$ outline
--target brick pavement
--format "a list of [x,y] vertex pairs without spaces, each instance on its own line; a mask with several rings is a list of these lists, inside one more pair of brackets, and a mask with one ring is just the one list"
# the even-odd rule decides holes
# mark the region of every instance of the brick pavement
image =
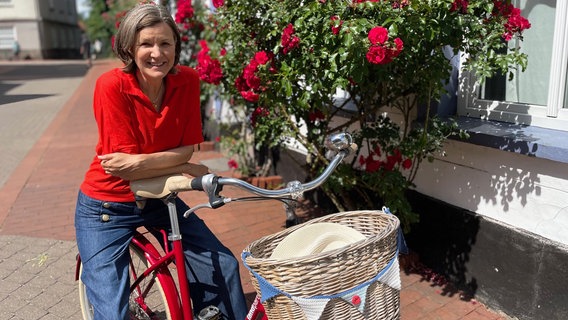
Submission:
[[[68,60],[63,63],[52,63],[44,65],[30,64],[23,65],[15,62],[8,64],[4,63],[0,65],[0,139],[2,143],[0,147],[0,187],[4,184],[12,170],[16,168],[25,156],[73,93],[88,69],[82,63],[70,64]],[[45,78],[49,76],[49,81]],[[55,73],[58,77],[54,78]]]
[[[0,190],[0,293],[0,319],[80,319],[74,272],[76,248],[74,241],[73,215],[77,188],[94,153],[94,144],[96,140],[96,129],[91,112],[92,90],[95,79],[103,72],[118,65],[114,60],[97,61],[83,78],[75,91],[21,162],[13,171]],[[459,292],[446,293],[445,288],[425,278],[423,274],[401,271],[403,288],[401,292],[401,319],[511,319],[488,308],[474,300],[461,299]],[[199,213],[221,240],[239,256],[243,248],[258,237],[282,230],[285,216],[283,209],[277,201],[233,203],[214,211],[203,211]],[[214,150],[196,152],[194,160],[209,162],[222,159],[222,155]],[[205,197],[197,193],[187,193],[180,196],[191,205],[204,202]],[[243,267],[242,279],[245,290],[249,296],[255,292]],[[240,196],[243,192],[228,187],[225,193],[229,196]],[[222,167],[218,173],[225,176],[231,174]],[[301,210],[302,216],[306,219],[310,210]]]

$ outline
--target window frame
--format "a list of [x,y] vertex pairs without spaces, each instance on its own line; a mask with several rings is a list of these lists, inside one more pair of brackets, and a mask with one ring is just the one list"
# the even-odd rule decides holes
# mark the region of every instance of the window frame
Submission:
[[[567,88],[568,66],[568,0],[556,1],[555,22],[552,49],[551,64],[549,78],[548,98],[546,106],[491,100],[479,99],[481,87],[471,72],[464,72],[460,74],[458,94],[458,115],[463,116],[528,125],[536,126],[559,130],[568,131],[568,101],[565,101]],[[560,69],[556,66],[566,66]]]

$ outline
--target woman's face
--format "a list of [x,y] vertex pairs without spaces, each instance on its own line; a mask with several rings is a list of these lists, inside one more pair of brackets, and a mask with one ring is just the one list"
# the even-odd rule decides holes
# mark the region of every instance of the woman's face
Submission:
[[158,80],[166,76],[173,66],[175,58],[175,40],[173,32],[169,26],[165,23],[160,23],[153,26],[141,29],[137,34],[137,40],[135,45],[134,60],[140,72],[140,76],[146,81]]

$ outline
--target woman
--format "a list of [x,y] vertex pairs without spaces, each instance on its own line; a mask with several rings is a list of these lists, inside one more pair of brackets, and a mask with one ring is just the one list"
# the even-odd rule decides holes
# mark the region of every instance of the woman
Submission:
[[[119,27],[114,44],[114,52],[124,64],[124,68],[111,70],[100,77],[95,88],[93,105],[99,132],[96,153],[79,191],[75,219],[77,243],[83,264],[82,281],[86,284],[88,297],[95,309],[95,319],[128,319],[128,265],[129,261],[128,246],[134,231],[140,226],[169,226],[167,207],[160,200],[148,200],[144,209],[138,209],[128,181],[170,174],[181,173],[199,176],[207,173],[206,167],[190,163],[195,145],[203,141],[200,113],[199,82],[197,73],[191,68],[178,65],[181,50],[180,35],[175,22],[165,8],[150,3],[137,6],[127,13]],[[228,249],[220,243],[200,218],[193,214],[187,219],[181,216],[189,207],[178,198],[177,206],[186,257],[192,263],[188,272],[193,302],[196,312],[209,305],[217,305],[227,319],[245,319],[246,306],[238,269],[238,262]]]

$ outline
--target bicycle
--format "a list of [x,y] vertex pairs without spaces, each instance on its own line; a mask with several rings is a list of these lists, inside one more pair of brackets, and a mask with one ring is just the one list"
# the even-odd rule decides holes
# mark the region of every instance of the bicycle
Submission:
[[[262,189],[239,179],[222,177],[212,174],[192,178],[182,175],[174,175],[141,180],[131,182],[131,188],[135,194],[139,205],[144,205],[144,199],[152,198],[161,199],[167,205],[171,224],[169,235],[165,230],[158,230],[164,244],[161,252],[144,233],[136,231],[129,246],[131,258],[130,267],[130,293],[129,306],[131,319],[205,320],[220,319],[218,310],[214,305],[200,311],[196,317],[193,312],[186,271],[177,213],[174,201],[178,193],[193,190],[206,192],[208,199],[207,203],[197,205],[185,212],[184,218],[197,210],[205,208],[215,209],[231,202],[247,200],[272,199],[284,201],[292,201],[299,198],[304,192],[320,186],[331,174],[344,158],[357,148],[348,133],[338,133],[327,138],[326,147],[335,155],[323,172],[316,179],[303,184],[298,181],[292,181],[284,188],[276,190]],[[82,268],[80,256],[78,254],[75,278],[78,282],[80,303],[83,319],[88,320],[93,319],[93,311],[86,294],[86,287],[80,279]],[[219,195],[224,186],[235,186],[258,196],[233,199]],[[258,294],[252,304],[245,320],[267,319]],[[174,263],[176,267],[177,277],[173,277],[170,266]],[[293,219],[291,211],[286,209],[287,221]]]

